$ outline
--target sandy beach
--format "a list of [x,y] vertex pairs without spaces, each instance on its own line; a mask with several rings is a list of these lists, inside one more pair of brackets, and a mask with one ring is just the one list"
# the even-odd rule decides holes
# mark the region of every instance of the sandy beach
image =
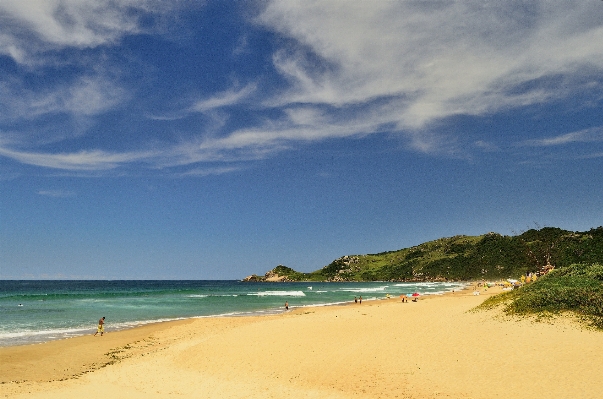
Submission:
[[102,337],[87,336],[35,345],[0,348],[0,398],[77,398],[97,396],[119,398],[201,397],[206,398],[557,398],[600,398],[603,392],[603,333],[582,328],[570,319],[558,318],[551,322],[536,322],[530,319],[504,319],[495,312],[470,312],[495,290],[491,290],[485,295],[475,296],[469,291],[421,299],[417,302],[402,303],[398,298],[339,306],[294,309],[284,314],[269,316],[195,319],[177,322],[155,324],[119,332],[108,332]]

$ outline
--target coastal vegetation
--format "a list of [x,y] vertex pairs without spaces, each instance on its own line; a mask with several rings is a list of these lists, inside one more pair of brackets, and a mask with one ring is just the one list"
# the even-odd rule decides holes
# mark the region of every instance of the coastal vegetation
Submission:
[[531,229],[515,236],[506,236],[491,232],[480,236],[457,236],[439,239],[408,248],[375,254],[342,256],[320,269],[310,273],[302,273],[285,266],[280,265],[262,276],[251,276],[257,281],[444,281],[448,280],[477,281],[523,280],[522,276],[535,275],[541,276],[535,281],[487,299],[478,309],[502,308],[503,313],[510,315],[533,315],[540,318],[571,312],[589,325],[603,330],[603,226],[583,232],[576,232],[550,227]]
[[557,315],[567,312],[571,312],[579,317],[584,322],[599,329],[603,329],[603,265],[599,263],[592,264],[573,264],[566,267],[556,268],[534,282],[513,290],[489,298],[477,309],[490,309],[500,307],[507,315],[533,315],[540,318]]
[[439,239],[408,248],[374,254],[356,255],[344,255],[318,270],[308,273],[299,272],[281,264],[262,276],[254,275],[247,277],[245,281],[447,281],[490,280],[515,278],[532,273],[537,273],[554,268],[559,269],[575,265],[591,265],[595,263],[603,264],[603,226],[583,232],[575,232],[552,227],[546,227],[537,229],[530,229],[518,235],[508,236],[492,232],[478,236],[470,236],[460,235]]

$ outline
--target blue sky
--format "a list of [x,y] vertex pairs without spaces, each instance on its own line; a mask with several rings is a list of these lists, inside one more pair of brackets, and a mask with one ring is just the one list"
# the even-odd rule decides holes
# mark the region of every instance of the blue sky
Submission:
[[237,279],[284,264],[302,272],[316,270],[342,255],[372,253],[405,248],[445,236],[483,234],[491,231],[511,235],[540,225],[582,231],[603,225],[603,3],[596,1],[438,1],[274,1],[222,2],[118,0],[3,0],[0,4],[0,278],[161,279]]

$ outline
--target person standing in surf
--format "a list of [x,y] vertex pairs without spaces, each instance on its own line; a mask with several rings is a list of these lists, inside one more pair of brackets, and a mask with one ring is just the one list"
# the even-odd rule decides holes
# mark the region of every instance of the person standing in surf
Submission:
[[99,319],[98,323],[97,332],[93,335],[96,336],[100,331],[102,337],[104,333],[104,322],[105,318],[104,316],[100,319]]

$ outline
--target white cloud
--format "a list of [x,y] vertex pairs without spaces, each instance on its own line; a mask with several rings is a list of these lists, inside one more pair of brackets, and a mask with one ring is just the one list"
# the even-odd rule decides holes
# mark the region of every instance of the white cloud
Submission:
[[71,191],[61,190],[39,190],[38,193],[39,195],[52,197],[55,198],[66,198],[75,196],[75,192]]
[[189,171],[185,172],[180,175],[182,177],[204,177],[214,175],[220,175],[228,173],[232,173],[238,171],[242,169],[241,167],[233,166],[229,166],[227,167],[218,167],[196,168],[192,169]]
[[83,77],[65,91],[62,96],[59,107],[70,111],[75,114],[82,115],[92,115],[100,113],[112,108],[123,100],[128,96],[125,90],[109,81],[98,77],[88,78],[90,77]]
[[[286,106],[293,103],[326,104],[336,107],[345,107],[380,100],[383,108],[372,110],[371,117],[386,122],[392,121],[392,106],[396,111],[395,122],[400,130],[420,130],[434,122],[453,115],[480,115],[510,108],[544,102],[580,90],[582,84],[594,77],[600,81],[603,67],[603,6],[593,2],[499,2],[465,1],[431,2],[409,1],[348,2],[332,1],[292,1],[271,1],[258,19],[258,23],[293,40],[299,45],[293,51],[290,46],[275,53],[274,64],[278,71],[291,82],[291,87],[266,103],[275,106]],[[542,83],[544,78],[551,78],[552,82]]]
[[596,128],[586,129],[579,131],[569,133],[547,138],[523,141],[520,145],[528,146],[541,147],[558,146],[575,143],[602,142],[603,140],[603,127],[598,127]]
[[151,120],[166,121],[179,120],[187,117],[194,113],[203,113],[210,117],[213,127],[207,130],[216,130],[223,126],[228,118],[225,113],[221,112],[221,108],[236,106],[247,100],[257,89],[257,84],[251,83],[241,88],[231,88],[221,92],[215,93],[208,98],[196,101],[188,108],[170,112],[166,112],[162,114],[150,114],[146,116]]
[[603,152],[598,152],[596,153],[586,155],[578,158],[584,159],[588,159],[603,158]]
[[83,151],[72,153],[57,153],[59,154],[16,151],[0,147],[0,155],[10,158],[25,164],[45,167],[49,168],[76,171],[89,171],[114,169],[125,164],[148,161],[158,154],[150,151],[146,152],[134,152],[112,153],[99,150],[87,151]]
[[150,11],[151,5],[158,6],[156,1],[132,0],[4,0],[0,4],[0,52],[10,56],[18,63],[35,63],[34,56],[39,52],[67,47],[87,48],[115,42],[126,34],[139,32],[138,19],[142,13]]
[[302,106],[300,107],[293,107],[285,109],[284,111],[287,115],[290,121],[294,125],[301,126],[322,125],[328,123],[328,119],[325,114],[325,112],[315,107]]
[[46,114],[59,113],[66,113],[84,116],[94,115],[108,110],[128,98],[127,92],[109,80],[99,76],[82,76],[69,83],[58,83],[50,88],[25,88],[17,83],[11,83],[0,86],[0,104],[5,111],[0,118],[5,120],[18,119],[32,119]]
[[[2,0],[0,4],[0,53],[11,57],[19,66],[21,74],[6,74],[0,82],[0,106],[3,110],[0,120],[32,119],[45,114],[65,112],[80,116],[87,116],[106,111],[122,101],[127,96],[125,91],[111,78],[102,71],[102,60],[97,57],[58,56],[56,51],[66,48],[84,49],[117,42],[124,35],[139,32],[138,17],[149,8],[150,1],[60,0]],[[38,72],[47,65],[57,72],[62,65],[76,63],[86,71],[68,80],[70,73],[49,75],[48,79],[40,79],[33,85],[22,78],[24,72],[32,72],[38,78],[48,72]]]
[[210,98],[198,101],[191,107],[190,111],[205,112],[218,108],[220,108],[238,104],[242,100],[246,98],[257,89],[255,84],[249,84],[239,90],[231,89],[217,94]]
[[[196,132],[183,132],[183,143],[166,143],[162,150],[115,153],[96,149],[56,154],[14,149],[28,147],[15,139],[8,149],[6,135],[0,155],[28,164],[68,170],[109,170],[138,161],[157,168],[195,164],[199,162],[258,159],[301,143],[386,132],[399,132],[407,138],[410,149],[426,153],[454,153],[458,144],[454,137],[437,134],[437,123],[456,115],[482,115],[563,98],[585,90],[597,91],[603,82],[603,7],[597,2],[501,1],[390,1],[289,0],[268,2],[255,23],[281,36],[272,58],[274,68],[288,84],[259,101],[258,84],[250,84],[211,95],[180,111],[150,118],[167,122],[202,112],[205,125]],[[140,32],[139,15],[163,8],[162,2],[131,0],[7,0],[0,2],[0,51],[22,65],[37,65],[45,52],[65,48],[83,49],[118,43],[123,36]],[[129,94],[97,68],[69,82],[31,90],[16,81],[0,81],[0,118],[8,121],[64,112],[79,116],[98,115],[126,101]],[[574,141],[595,140],[601,132],[577,132],[522,144],[535,146],[558,145]],[[235,106],[257,111],[247,125],[229,129],[228,109]],[[486,139],[472,138],[475,147],[489,152],[499,149]],[[221,173],[232,168],[192,169],[191,174]],[[261,76],[257,83],[274,77]],[[242,38],[239,47],[249,48]],[[268,83],[261,90],[272,90]]]

